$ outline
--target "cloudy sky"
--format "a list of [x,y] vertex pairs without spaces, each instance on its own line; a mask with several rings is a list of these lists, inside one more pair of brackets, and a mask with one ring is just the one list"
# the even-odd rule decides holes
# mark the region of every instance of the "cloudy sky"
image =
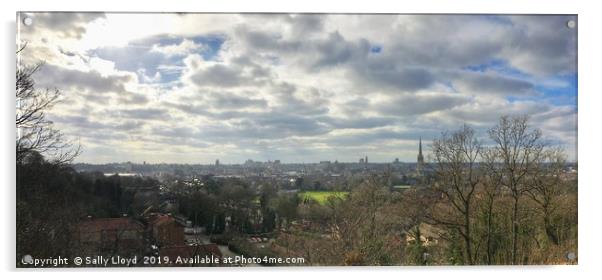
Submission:
[[81,142],[83,153],[75,161],[95,163],[131,161],[139,162],[210,163],[218,159],[225,163],[240,163],[247,159],[292,162],[314,162],[322,160],[356,161],[367,154],[372,162],[389,162],[396,158],[405,161],[415,161],[419,136],[425,140],[425,146],[442,131],[456,129],[464,123],[470,124],[483,134],[503,114],[529,114],[534,127],[540,128],[550,143],[564,147],[571,160],[576,158],[577,114],[576,29],[567,28],[567,21],[577,18],[568,16],[353,15],[159,14],[37,13],[28,15],[34,20],[29,27],[19,23],[18,43],[28,42],[20,57],[22,63],[46,62],[35,78],[39,87],[59,88],[64,94],[48,116],[65,135]]

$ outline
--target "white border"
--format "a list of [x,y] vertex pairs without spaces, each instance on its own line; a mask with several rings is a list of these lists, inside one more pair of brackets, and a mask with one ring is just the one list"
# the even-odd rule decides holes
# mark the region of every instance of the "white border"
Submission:
[[285,278],[305,279],[314,277],[340,279],[344,278],[365,279],[387,278],[410,279],[437,278],[441,279],[462,278],[512,279],[513,277],[539,279],[567,279],[571,276],[582,278],[599,276],[600,229],[598,213],[602,213],[600,207],[601,189],[597,162],[601,159],[599,147],[600,131],[600,86],[600,73],[597,68],[602,48],[598,34],[602,16],[596,8],[595,1],[568,0],[564,1],[548,0],[525,0],[485,1],[467,0],[441,1],[431,0],[399,1],[371,0],[367,1],[345,0],[338,1],[318,0],[293,1],[273,0],[231,0],[211,1],[189,0],[147,0],[133,1],[117,0],[87,1],[61,0],[45,1],[22,0],[18,1],[3,1],[0,13],[2,17],[2,64],[0,76],[3,84],[2,107],[2,165],[0,177],[5,183],[0,185],[2,189],[2,257],[0,261],[4,274],[10,273],[9,278],[18,277],[71,278],[75,279],[88,278],[100,279],[114,276],[101,273],[87,273],[92,272],[106,272],[106,270],[90,269],[67,270],[70,273],[59,273],[55,270],[43,270],[51,273],[37,274],[42,270],[28,271],[14,271],[15,235],[15,184],[13,107],[14,99],[12,93],[14,81],[15,21],[16,11],[100,11],[165,12],[181,11],[194,12],[325,12],[348,13],[445,13],[578,14],[579,44],[579,153],[580,166],[579,175],[580,182],[579,203],[579,266],[529,267],[419,267],[333,268],[209,269],[111,269],[130,277],[138,277],[131,272],[144,272],[143,277],[157,279],[172,277],[198,279],[233,277],[245,279],[256,278],[268,278],[279,279]]

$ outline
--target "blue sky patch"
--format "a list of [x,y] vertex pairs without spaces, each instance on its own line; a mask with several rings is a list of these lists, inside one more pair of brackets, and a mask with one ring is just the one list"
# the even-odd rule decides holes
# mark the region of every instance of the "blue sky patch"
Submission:
[[[88,55],[115,62],[116,69],[138,73],[142,70],[148,77],[152,77],[158,72],[162,73],[160,83],[176,81],[181,76],[181,72],[172,70],[164,71],[160,66],[168,65],[173,66],[184,66],[182,58],[184,56],[177,55],[169,57],[161,53],[151,51],[153,46],[160,46],[177,45],[188,39],[198,44],[202,44],[206,46],[199,54],[206,60],[212,60],[216,58],[225,40],[224,36],[219,35],[211,36],[181,37],[159,35],[134,41],[123,47],[102,47],[89,51]],[[139,73],[139,78],[143,82],[142,78]]]
[[372,46],[370,50],[371,53],[380,53],[382,50],[382,46],[376,45],[374,46]]

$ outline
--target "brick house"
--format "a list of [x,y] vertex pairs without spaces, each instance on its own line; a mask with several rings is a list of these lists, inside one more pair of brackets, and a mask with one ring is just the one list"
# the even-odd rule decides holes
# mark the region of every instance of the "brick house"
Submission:
[[89,218],[80,222],[77,226],[77,241],[84,252],[96,254],[101,254],[105,253],[112,254],[119,253],[126,254],[130,253],[135,254],[144,250],[144,232],[145,228],[143,224],[129,217],[121,217],[119,218],[105,218],[95,219]]
[[184,227],[177,222],[173,217],[169,215],[159,214],[150,217],[149,222],[149,228],[153,237],[157,243],[158,246],[161,247],[171,245],[185,245],[184,231]]

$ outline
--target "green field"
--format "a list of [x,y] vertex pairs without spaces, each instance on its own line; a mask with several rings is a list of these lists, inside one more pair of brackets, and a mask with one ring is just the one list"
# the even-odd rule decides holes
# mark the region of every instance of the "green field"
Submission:
[[345,198],[348,193],[349,192],[339,191],[305,191],[307,192],[302,192],[298,193],[298,194],[302,201],[304,201],[308,199],[314,200],[320,204],[325,204],[328,198],[329,197],[334,196],[342,198]]

